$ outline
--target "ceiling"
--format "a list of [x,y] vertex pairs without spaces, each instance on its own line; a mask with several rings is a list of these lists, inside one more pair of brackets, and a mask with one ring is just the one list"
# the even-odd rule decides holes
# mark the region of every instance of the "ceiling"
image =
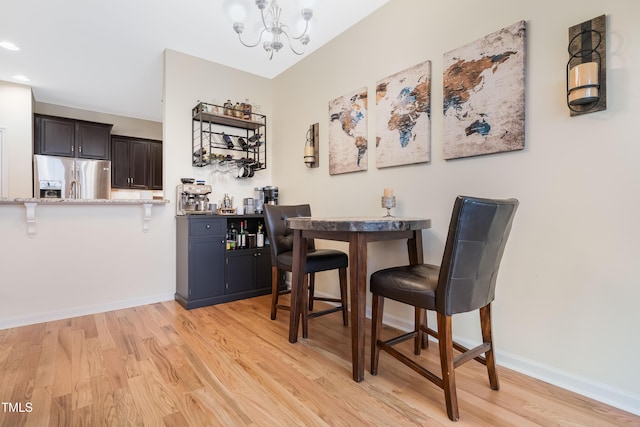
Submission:
[[[241,5],[248,19],[260,16],[254,0],[3,0],[0,18],[0,41],[12,41],[21,51],[11,51],[0,48],[0,80],[31,85],[36,101],[100,112],[162,122],[162,61],[164,48],[168,48],[268,78],[273,78],[390,0],[277,0],[283,11],[281,20],[296,29],[294,23],[303,7],[311,7],[314,13],[310,26],[311,40],[303,56],[292,54],[287,45],[270,60],[262,47],[248,48],[241,45],[232,27],[234,6]],[[257,25],[247,19],[245,33],[248,43],[257,41]],[[15,80],[14,75],[24,75],[30,79],[25,83]]]

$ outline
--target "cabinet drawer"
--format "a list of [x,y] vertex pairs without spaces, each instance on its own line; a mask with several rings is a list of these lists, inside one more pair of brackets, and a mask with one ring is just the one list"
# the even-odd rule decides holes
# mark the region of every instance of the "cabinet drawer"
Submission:
[[226,233],[226,222],[224,219],[204,218],[190,218],[190,236],[198,236],[202,237],[211,236],[224,236]]

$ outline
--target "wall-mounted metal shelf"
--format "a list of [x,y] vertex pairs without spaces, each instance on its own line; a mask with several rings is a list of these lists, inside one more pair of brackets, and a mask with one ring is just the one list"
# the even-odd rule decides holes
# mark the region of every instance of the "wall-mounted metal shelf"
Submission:
[[251,113],[249,120],[224,114],[224,106],[199,102],[192,110],[192,140],[193,166],[202,167],[209,165],[234,163],[240,166],[246,166],[253,171],[261,170],[267,168],[266,131],[267,123],[265,115],[255,113]]

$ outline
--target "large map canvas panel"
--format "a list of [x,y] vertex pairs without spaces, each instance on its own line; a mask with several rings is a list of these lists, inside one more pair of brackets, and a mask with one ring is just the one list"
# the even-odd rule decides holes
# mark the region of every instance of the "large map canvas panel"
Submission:
[[444,54],[443,133],[443,150],[445,159],[450,159],[523,149],[525,141],[525,87],[524,83],[525,67],[525,21],[521,21],[467,45]]
[[368,167],[368,160],[367,151],[368,147],[367,132],[367,88],[365,87],[348,94],[337,98],[329,102],[329,173],[332,175],[360,171],[366,171]]
[[379,168],[430,161],[430,100],[431,78],[431,61],[425,61],[410,68],[390,76],[377,82],[376,87],[376,166]]

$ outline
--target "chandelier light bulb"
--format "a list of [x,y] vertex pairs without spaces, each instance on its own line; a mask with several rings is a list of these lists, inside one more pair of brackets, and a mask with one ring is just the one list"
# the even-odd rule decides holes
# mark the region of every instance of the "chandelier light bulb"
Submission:
[[[313,16],[313,11],[308,8],[301,9],[301,15],[304,20],[305,24],[304,28],[301,34],[297,36],[290,34],[290,27],[281,22],[281,17],[282,9],[278,4],[277,0],[272,0],[268,6],[268,0],[255,0],[255,4],[260,11],[262,23],[262,28],[255,43],[246,43],[242,37],[245,27],[243,22],[234,22],[233,27],[234,31],[238,34],[240,42],[247,47],[255,47],[260,44],[265,33],[271,34],[270,40],[264,41],[262,45],[266,52],[270,54],[269,59],[273,59],[273,53],[279,51],[284,45],[283,41],[285,37],[291,50],[295,55],[302,55],[304,52],[304,47],[309,43],[310,38],[307,32],[309,28],[309,22]],[[299,45],[297,50],[294,43]]]

